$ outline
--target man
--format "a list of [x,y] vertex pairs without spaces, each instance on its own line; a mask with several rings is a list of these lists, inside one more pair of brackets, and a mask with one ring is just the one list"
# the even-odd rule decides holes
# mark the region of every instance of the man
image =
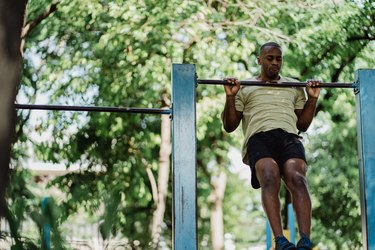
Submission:
[[[312,244],[310,240],[311,216],[311,200],[309,194],[306,177],[307,167],[305,157],[304,148],[298,136],[298,131],[306,131],[311,123],[315,112],[318,97],[320,92],[320,88],[312,88],[320,83],[316,81],[309,81],[306,88],[307,100],[303,88],[267,87],[267,82],[280,82],[295,81],[294,79],[283,77],[279,74],[282,64],[283,56],[281,47],[276,43],[270,42],[262,45],[257,61],[261,69],[260,73],[254,80],[265,81],[264,86],[241,86],[236,78],[224,78],[231,85],[225,85],[226,101],[222,117],[224,128],[227,132],[232,132],[237,128],[241,121],[244,134],[243,153],[243,161],[250,166],[252,174],[251,184],[255,188],[261,188],[261,196],[263,207],[270,223],[274,235],[277,250],[286,249],[312,249]],[[296,246],[288,241],[283,235],[280,211],[280,203],[279,194],[282,179],[292,196],[292,202],[296,215],[299,231],[301,237]]]

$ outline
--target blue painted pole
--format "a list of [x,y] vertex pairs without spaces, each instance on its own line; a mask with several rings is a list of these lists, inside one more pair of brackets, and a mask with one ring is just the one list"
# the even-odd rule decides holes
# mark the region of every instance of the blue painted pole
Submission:
[[[44,222],[42,236],[44,249],[49,250],[51,249],[50,238],[50,224],[46,222],[45,224]],[[42,200],[42,205],[41,203],[42,209],[43,214],[45,214],[45,211],[47,207],[48,201],[49,203],[49,199],[48,197],[44,197]],[[46,216],[43,217],[46,218]]]
[[270,225],[268,219],[266,219],[266,250],[269,250],[272,246],[272,233]]
[[[295,244],[296,242],[296,234],[295,221],[294,212],[292,204],[288,204],[287,209],[288,209],[287,214],[288,212],[288,222],[289,238],[290,242],[291,242]],[[270,225],[268,219],[266,219],[266,248],[267,250],[271,248],[272,246],[272,233]]]
[[375,70],[365,69],[360,70],[356,71],[356,77],[357,89],[355,90],[356,94],[357,125],[358,137],[358,153],[359,169],[360,189],[361,205],[362,227],[363,250],[370,250],[375,249],[375,168],[375,114],[374,110],[375,104]]
[[172,69],[172,127],[173,143],[172,150],[173,166],[172,170],[173,188],[173,249],[178,250],[193,250],[198,249],[197,244],[197,227],[196,174],[196,118],[195,65],[187,64],[173,64]]
[[290,242],[294,243],[295,245],[296,241],[296,234],[295,223],[295,219],[293,207],[291,203],[287,205],[288,213],[288,227],[290,235]]

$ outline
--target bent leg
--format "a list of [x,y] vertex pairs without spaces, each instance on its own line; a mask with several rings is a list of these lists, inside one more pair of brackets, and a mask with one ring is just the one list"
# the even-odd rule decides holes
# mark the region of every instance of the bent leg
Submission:
[[310,196],[306,177],[307,167],[305,161],[301,159],[294,158],[288,160],[284,163],[283,170],[283,178],[286,185],[291,194],[292,198],[292,202],[296,215],[300,235],[304,234],[309,237],[311,228],[311,212],[312,208]]
[[281,177],[278,164],[271,158],[263,158],[258,160],[255,165],[257,177],[260,183],[261,189],[261,194],[262,204],[266,214],[275,237],[283,235],[281,219],[280,210],[280,204],[279,193],[280,189]]

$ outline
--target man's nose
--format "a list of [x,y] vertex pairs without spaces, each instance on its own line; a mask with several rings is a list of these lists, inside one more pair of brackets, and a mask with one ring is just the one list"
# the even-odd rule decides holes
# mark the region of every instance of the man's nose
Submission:
[[273,59],[272,62],[273,65],[279,65],[280,64],[278,60],[277,59]]

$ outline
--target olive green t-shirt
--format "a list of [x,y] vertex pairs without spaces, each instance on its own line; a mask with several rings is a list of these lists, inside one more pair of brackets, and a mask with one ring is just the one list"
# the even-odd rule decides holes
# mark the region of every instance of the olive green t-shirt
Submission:
[[[242,128],[244,135],[244,140],[242,150],[243,161],[245,164],[249,164],[247,154],[247,144],[250,137],[257,133],[279,128],[291,133],[298,134],[298,131],[296,126],[297,118],[295,113],[295,109],[303,109],[306,101],[306,96],[303,88],[297,87],[267,87],[265,83],[265,86],[242,86],[236,95],[235,100],[235,106],[236,110],[242,112],[243,116],[242,121]],[[294,79],[285,77],[281,77],[278,82],[286,82],[297,81]],[[258,80],[256,79],[248,79],[251,80]]]

